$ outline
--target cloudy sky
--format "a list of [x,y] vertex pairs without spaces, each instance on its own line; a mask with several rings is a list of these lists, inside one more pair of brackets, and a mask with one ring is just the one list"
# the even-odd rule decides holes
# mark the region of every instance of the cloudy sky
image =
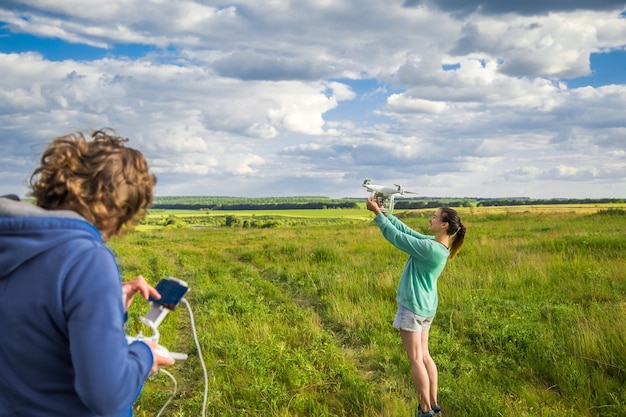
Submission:
[[157,195],[366,197],[363,180],[371,177],[378,184],[399,183],[425,197],[626,198],[626,0],[240,0],[234,3],[205,0],[2,0],[0,7],[0,193],[27,194],[29,178],[45,146],[54,136],[110,126],[144,153],[158,178]]

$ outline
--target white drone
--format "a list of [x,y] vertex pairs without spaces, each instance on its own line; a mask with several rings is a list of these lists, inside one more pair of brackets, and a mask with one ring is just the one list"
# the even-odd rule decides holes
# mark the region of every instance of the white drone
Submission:
[[405,191],[401,185],[396,184],[392,187],[390,186],[371,184],[371,179],[365,179],[362,185],[369,191],[371,192],[371,197],[374,197],[378,199],[378,203],[383,212],[392,212],[394,205],[394,198],[408,194],[418,194],[410,191]]

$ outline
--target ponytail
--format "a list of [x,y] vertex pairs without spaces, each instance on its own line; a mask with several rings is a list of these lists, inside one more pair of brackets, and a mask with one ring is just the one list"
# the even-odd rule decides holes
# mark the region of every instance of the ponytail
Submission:
[[464,242],[466,232],[466,228],[461,221],[460,217],[454,209],[446,207],[441,207],[442,215],[442,221],[448,223],[447,233],[450,237],[451,242],[450,247],[450,259],[454,258],[460,250]]

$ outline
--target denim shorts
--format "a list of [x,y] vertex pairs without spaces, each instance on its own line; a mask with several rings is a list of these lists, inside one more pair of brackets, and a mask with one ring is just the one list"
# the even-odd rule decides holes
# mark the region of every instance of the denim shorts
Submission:
[[398,305],[397,313],[395,319],[393,323],[393,327],[403,330],[413,332],[420,332],[423,330],[427,330],[429,329],[434,318],[434,316],[426,317],[420,316],[400,305]]

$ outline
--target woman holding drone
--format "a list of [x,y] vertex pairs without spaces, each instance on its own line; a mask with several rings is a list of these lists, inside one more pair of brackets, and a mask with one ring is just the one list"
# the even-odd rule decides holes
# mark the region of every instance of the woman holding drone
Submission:
[[436,365],[429,353],[428,345],[429,329],[436,313],[438,302],[437,281],[446,264],[448,258],[453,259],[463,246],[466,230],[457,212],[451,208],[443,207],[438,209],[429,221],[429,230],[435,235],[424,235],[413,230],[390,213],[385,214],[374,197],[368,197],[366,207],[376,215],[375,220],[385,238],[397,248],[409,255],[398,286],[396,296],[398,309],[393,326],[399,329],[404,348],[410,361],[412,377],[419,399],[415,417],[431,417],[441,414],[437,399],[438,373]]

